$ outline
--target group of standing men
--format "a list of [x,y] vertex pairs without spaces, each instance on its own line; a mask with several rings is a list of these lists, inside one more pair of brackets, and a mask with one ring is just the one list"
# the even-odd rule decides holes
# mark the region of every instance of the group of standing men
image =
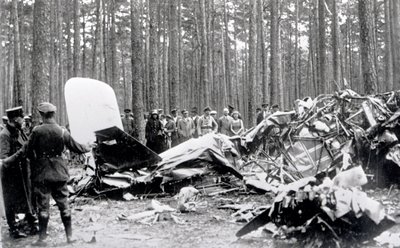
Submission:
[[44,102],[37,107],[41,117],[41,124],[33,128],[29,126],[29,134],[24,129],[24,119],[22,106],[6,110],[7,118],[3,118],[3,127],[0,133],[0,157],[1,179],[6,217],[11,237],[16,239],[26,237],[25,227],[17,226],[16,215],[24,212],[29,234],[39,233],[39,239],[32,245],[39,246],[46,246],[47,228],[49,220],[50,196],[54,199],[58,207],[65,230],[68,244],[73,242],[72,233],[71,212],[68,201],[68,193],[67,182],[69,178],[66,159],[62,155],[66,148],[77,153],[84,153],[90,150],[89,145],[81,145],[74,141],[67,130],[56,123],[55,118],[56,107],[52,103]]
[[[230,106],[230,110],[227,108],[224,109],[223,114],[220,118],[216,118],[217,111],[212,111],[210,107],[205,107],[203,110],[203,115],[199,116],[196,106],[191,109],[191,116],[186,109],[180,110],[181,115],[178,115],[178,109],[172,109],[170,114],[164,115],[162,109],[154,110],[146,117],[145,133],[146,145],[151,149],[157,153],[160,153],[192,138],[196,138],[212,132],[216,133],[218,132],[229,136],[240,135],[244,130],[243,122],[240,118],[240,114]],[[125,109],[125,114],[122,118],[122,122],[125,132],[126,132],[137,138],[135,134],[135,128],[133,122],[133,118],[130,113],[130,109]]]
[[[162,109],[156,109],[150,112],[148,116],[145,116],[145,133],[146,145],[156,153],[160,153],[192,138],[196,138],[209,133],[220,133],[229,136],[234,136],[241,135],[245,130],[240,113],[233,108],[230,104],[228,107],[223,109],[223,115],[218,118],[217,113],[208,106],[203,109],[203,115],[199,116],[196,106],[191,109],[191,114],[184,108],[179,116],[177,109],[172,109],[170,113],[165,115]],[[121,117],[124,131],[138,139],[137,130],[134,124],[133,117],[130,109],[124,109],[125,114]],[[273,113],[279,111],[279,106],[275,103],[270,109],[268,104],[264,103],[261,108],[257,108],[257,125],[263,120]]]

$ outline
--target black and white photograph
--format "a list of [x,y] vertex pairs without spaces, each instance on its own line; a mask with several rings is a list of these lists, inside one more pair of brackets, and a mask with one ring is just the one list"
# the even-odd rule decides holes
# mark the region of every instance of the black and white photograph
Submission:
[[0,0],[0,248],[50,247],[93,248],[226,248],[268,247],[277,248],[389,248],[400,247],[400,0]]

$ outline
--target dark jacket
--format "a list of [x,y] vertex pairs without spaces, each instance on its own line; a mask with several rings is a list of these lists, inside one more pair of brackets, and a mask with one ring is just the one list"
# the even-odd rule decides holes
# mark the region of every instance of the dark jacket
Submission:
[[[262,110],[257,116],[256,120],[257,124],[257,125],[263,121],[264,119],[264,113]],[[271,114],[267,113],[266,113],[266,118]]]
[[[29,212],[31,201],[31,193],[30,168],[27,159],[23,157],[17,157],[9,163],[7,167],[3,166],[1,169],[1,177],[3,189],[4,202],[6,208],[12,208],[21,213]],[[0,159],[5,159],[18,153],[19,149],[27,142],[27,138],[22,131],[11,126],[7,125],[0,133]]]
[[157,119],[149,118],[149,119],[146,124],[145,133],[145,137],[147,141],[146,146],[150,148],[152,150],[157,153],[161,153],[164,149],[164,139],[162,125],[162,124],[157,117]]
[[61,155],[66,146],[71,151],[80,154],[89,152],[88,148],[76,142],[67,130],[62,128],[57,123],[45,123],[34,128],[27,144],[26,152],[29,158],[31,158],[32,164],[31,166],[32,170],[32,180],[35,182],[42,182],[46,181],[57,182],[65,182],[69,179],[69,175],[66,162]]

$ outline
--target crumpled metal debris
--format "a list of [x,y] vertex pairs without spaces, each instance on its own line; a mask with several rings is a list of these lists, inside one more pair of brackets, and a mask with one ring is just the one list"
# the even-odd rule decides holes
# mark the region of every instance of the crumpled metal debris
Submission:
[[338,171],[345,170],[352,166],[359,165],[373,173],[372,177],[376,183],[383,184],[379,181],[389,181],[379,171],[383,170],[387,163],[392,163],[400,166],[400,149],[398,137],[400,134],[397,130],[400,123],[400,91],[367,96],[362,96],[351,90],[347,89],[333,94],[320,95],[314,99],[308,98],[296,100],[294,111],[274,113],[246,133],[241,142],[245,152],[242,156],[243,162],[237,163],[246,165],[257,164],[263,170],[244,171],[258,173],[266,172],[267,177],[260,179],[253,176],[245,176],[248,185],[260,191],[273,192],[277,183],[284,184],[290,183],[305,177],[313,176],[322,177],[328,175],[332,178]]

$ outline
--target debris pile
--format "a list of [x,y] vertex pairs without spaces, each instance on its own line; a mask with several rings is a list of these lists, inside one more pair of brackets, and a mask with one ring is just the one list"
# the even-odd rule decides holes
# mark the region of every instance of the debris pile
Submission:
[[[240,237],[268,223],[270,231],[271,223],[276,225],[274,236],[286,239],[294,237],[310,247],[341,246],[369,240],[396,223],[394,219],[386,214],[383,205],[367,196],[359,187],[373,181],[377,185],[385,185],[389,183],[398,183],[400,150],[398,124],[400,113],[400,92],[393,92],[370,96],[361,96],[349,89],[332,95],[321,95],[313,100],[309,98],[296,101],[295,111],[275,113],[246,133],[241,142],[243,154],[241,164],[246,186],[258,192],[274,192],[276,196],[271,207],[253,219],[236,234]],[[370,174],[365,174],[365,170]]]
[[[330,95],[321,95],[314,99],[307,98],[295,101],[295,110],[288,112],[278,112],[271,115],[257,126],[247,132],[242,140],[242,166],[258,167],[257,174],[247,178],[246,184],[251,187],[263,191],[276,191],[276,187],[283,183],[290,183],[305,177],[314,176],[321,177],[328,176],[332,178],[338,171],[345,170],[356,165],[362,165],[373,181],[380,185],[393,182],[397,183],[400,173],[400,146],[398,140],[400,133],[397,129],[400,112],[400,92],[393,92],[372,96],[361,96],[350,89]],[[385,175],[385,171],[391,172]]]
[[[370,198],[363,192],[355,187],[341,187],[328,178],[321,183],[314,177],[307,177],[286,185],[282,187],[271,206],[238,231],[236,235],[240,237],[249,233],[265,225],[273,223],[276,227],[273,236],[277,238],[285,239],[296,238],[298,242],[311,247],[340,247],[341,244],[347,245],[358,244],[375,236],[395,224],[395,220],[391,217],[386,215],[384,207],[378,202]],[[348,173],[338,176],[345,177],[349,177]],[[270,225],[268,230],[271,230]]]

